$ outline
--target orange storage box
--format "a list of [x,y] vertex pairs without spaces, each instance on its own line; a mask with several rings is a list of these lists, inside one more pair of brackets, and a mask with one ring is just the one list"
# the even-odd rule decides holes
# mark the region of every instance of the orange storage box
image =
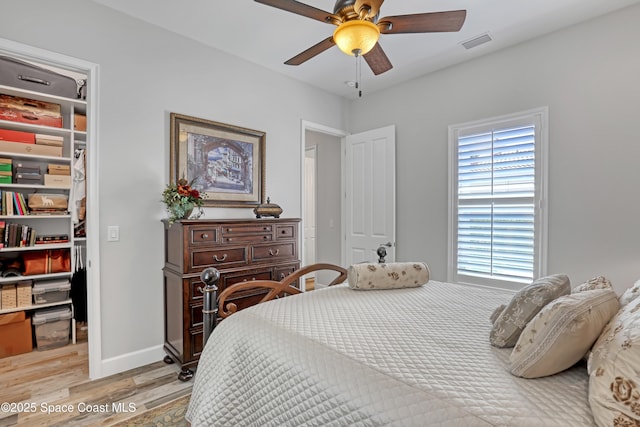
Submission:
[[26,316],[24,311],[17,312],[0,315],[0,358],[31,352],[33,348],[32,338],[31,319]]

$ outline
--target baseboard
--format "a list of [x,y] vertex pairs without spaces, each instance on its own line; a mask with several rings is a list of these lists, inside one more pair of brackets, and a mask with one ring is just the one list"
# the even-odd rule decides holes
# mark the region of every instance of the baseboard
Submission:
[[105,377],[162,360],[166,354],[165,353],[161,344],[153,347],[126,354],[102,360],[101,363],[101,377]]

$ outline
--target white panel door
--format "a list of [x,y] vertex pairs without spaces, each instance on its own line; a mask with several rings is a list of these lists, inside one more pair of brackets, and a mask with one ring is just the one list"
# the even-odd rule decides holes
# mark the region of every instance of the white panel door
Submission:
[[345,266],[361,262],[378,262],[377,249],[382,245],[387,245],[387,262],[395,262],[395,173],[395,125],[347,136],[345,140],[345,250]]

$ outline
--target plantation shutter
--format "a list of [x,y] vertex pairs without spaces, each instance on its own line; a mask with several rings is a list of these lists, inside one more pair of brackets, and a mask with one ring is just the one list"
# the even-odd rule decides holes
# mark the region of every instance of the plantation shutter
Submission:
[[535,252],[536,196],[536,125],[525,125],[501,127],[457,137],[457,235],[457,274],[495,279],[513,282],[529,282],[534,276],[536,256]]

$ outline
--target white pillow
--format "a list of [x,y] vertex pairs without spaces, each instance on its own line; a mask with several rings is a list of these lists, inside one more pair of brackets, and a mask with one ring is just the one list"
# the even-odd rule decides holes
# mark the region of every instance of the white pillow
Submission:
[[405,262],[403,263],[363,263],[351,265],[348,270],[348,282],[351,289],[363,290],[372,289],[393,289],[415,287],[421,286],[429,281],[429,268],[424,262]]
[[557,274],[541,278],[536,280],[531,284],[523,288],[515,294],[507,306],[495,320],[490,335],[490,343],[497,347],[513,347],[516,343],[522,331],[530,320],[547,304],[560,296],[569,294],[571,290],[569,278],[565,275],[561,274]]
[[628,289],[621,295],[620,299],[620,303],[621,307],[625,306],[636,299],[636,298],[640,296],[640,281],[638,279],[632,287]]
[[595,421],[600,426],[640,426],[640,298],[636,298],[620,310],[605,328],[593,347],[588,363],[589,381],[589,401]]
[[529,322],[520,336],[510,357],[510,371],[514,375],[526,378],[535,378],[555,374],[571,367],[585,355],[599,336],[605,326],[618,310],[619,306],[618,297],[614,291],[606,289],[581,292],[559,297],[547,305]]

